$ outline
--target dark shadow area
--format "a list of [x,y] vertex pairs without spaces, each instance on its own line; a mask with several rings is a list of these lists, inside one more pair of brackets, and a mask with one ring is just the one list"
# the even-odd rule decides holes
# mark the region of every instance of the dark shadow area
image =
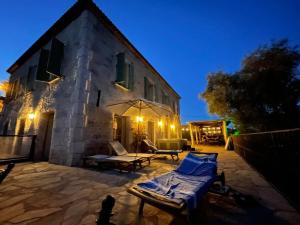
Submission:
[[235,151],[240,155],[250,164],[254,167],[270,182],[276,186],[279,190],[298,211],[300,210],[300,156],[300,152],[299,148],[300,144],[300,129],[296,129],[292,130],[288,130],[275,132],[269,132],[236,136],[233,138]]

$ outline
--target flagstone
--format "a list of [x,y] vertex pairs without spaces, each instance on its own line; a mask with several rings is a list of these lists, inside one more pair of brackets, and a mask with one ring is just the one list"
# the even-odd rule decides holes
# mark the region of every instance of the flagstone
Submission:
[[88,210],[88,201],[84,200],[83,200],[76,203],[69,207],[65,213],[64,217],[64,221],[63,221],[62,225],[71,225],[78,224],[78,223],[82,218],[84,215]]
[[91,214],[93,215],[88,215],[84,217],[81,221],[79,225],[95,225],[96,219],[97,219],[96,215],[95,215]]
[[3,222],[7,221],[15,217],[24,213],[25,212],[24,208],[24,204],[22,203],[20,203],[13,206],[4,208],[5,209],[0,210],[0,225]]
[[46,178],[33,180],[31,181],[29,180],[25,182],[19,182],[15,185],[28,188],[30,188],[44,186],[45,186],[52,183],[56,183],[60,181],[62,179],[59,177],[49,177],[51,178]]
[[34,195],[32,194],[22,194],[24,195],[20,195],[12,197],[2,202],[1,201],[0,208],[1,209],[2,209],[15,204],[32,196]]
[[52,207],[60,207],[75,201],[82,198],[87,198],[91,192],[91,189],[84,189],[79,192],[80,193],[75,193],[72,195],[56,201],[51,202],[50,205]]
[[18,223],[29,220],[36,218],[40,218],[54,213],[61,210],[61,208],[49,208],[47,209],[41,209],[28,211],[23,214],[16,217],[10,220],[10,222],[14,223]]

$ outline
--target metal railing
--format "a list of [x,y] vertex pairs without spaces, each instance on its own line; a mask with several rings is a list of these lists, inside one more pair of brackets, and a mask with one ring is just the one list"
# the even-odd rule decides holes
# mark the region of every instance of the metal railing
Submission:
[[0,164],[8,163],[9,162],[16,161],[33,160],[34,158],[35,143],[36,135],[21,135],[23,136],[17,135],[0,135]]
[[300,208],[300,192],[299,194],[300,186],[300,128],[296,128],[298,129],[283,130],[267,132],[244,134],[233,137],[234,150],[253,166],[281,191],[299,210]]

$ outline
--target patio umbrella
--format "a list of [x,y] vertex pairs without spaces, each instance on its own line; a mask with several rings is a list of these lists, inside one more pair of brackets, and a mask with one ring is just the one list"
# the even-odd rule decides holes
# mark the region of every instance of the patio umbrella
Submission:
[[140,98],[138,99],[121,101],[107,105],[108,109],[109,109],[116,114],[120,115],[121,116],[141,116],[141,114],[148,115],[156,116],[157,117],[165,116],[169,116],[173,113],[169,106],[164,105],[159,103],[154,102],[144,99]]
[[[140,98],[138,99],[130,100],[126,100],[106,105],[108,106],[106,107],[114,113],[121,116],[137,116],[141,117],[143,115],[160,118],[160,117],[165,116],[170,116],[172,115],[172,111],[170,107],[162,104],[150,101],[145,99]],[[139,145],[140,137],[140,124],[138,121],[138,129],[137,133],[138,139],[138,143]]]

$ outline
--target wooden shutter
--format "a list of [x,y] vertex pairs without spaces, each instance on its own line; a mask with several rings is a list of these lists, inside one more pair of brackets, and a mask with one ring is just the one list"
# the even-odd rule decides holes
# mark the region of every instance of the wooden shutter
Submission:
[[39,61],[38,65],[37,72],[36,80],[44,81],[48,82],[50,79],[50,74],[46,72],[48,59],[49,55],[49,51],[44,49],[41,49]]
[[47,72],[51,74],[51,75],[60,76],[61,76],[61,68],[64,52],[64,44],[60,41],[58,39],[54,38],[52,41],[51,46],[51,48],[49,56],[47,68]]
[[133,63],[129,64],[128,65],[129,70],[128,83],[128,89],[133,90],[134,86],[134,67]]
[[117,83],[124,84],[124,77],[126,69],[125,60],[125,54],[123,53],[119,53],[117,56],[117,61],[116,70],[117,74],[116,81]]
[[144,77],[144,98],[147,99],[148,99],[148,94],[149,96],[148,89],[149,83],[147,77]]
[[159,102],[159,96],[158,89],[157,85],[154,86],[155,98],[155,102]]
[[34,88],[34,84],[35,76],[36,66],[33,66],[29,67],[29,68],[27,76],[26,89],[28,91],[32,91]]
[[22,76],[20,79],[20,89],[19,94],[21,95],[25,93],[26,91],[27,76]]
[[14,99],[15,99],[19,96],[20,84],[20,78],[18,78],[15,82],[15,84],[13,94]]
[[96,107],[99,107],[100,105],[101,94],[101,90],[98,90],[97,95]]

